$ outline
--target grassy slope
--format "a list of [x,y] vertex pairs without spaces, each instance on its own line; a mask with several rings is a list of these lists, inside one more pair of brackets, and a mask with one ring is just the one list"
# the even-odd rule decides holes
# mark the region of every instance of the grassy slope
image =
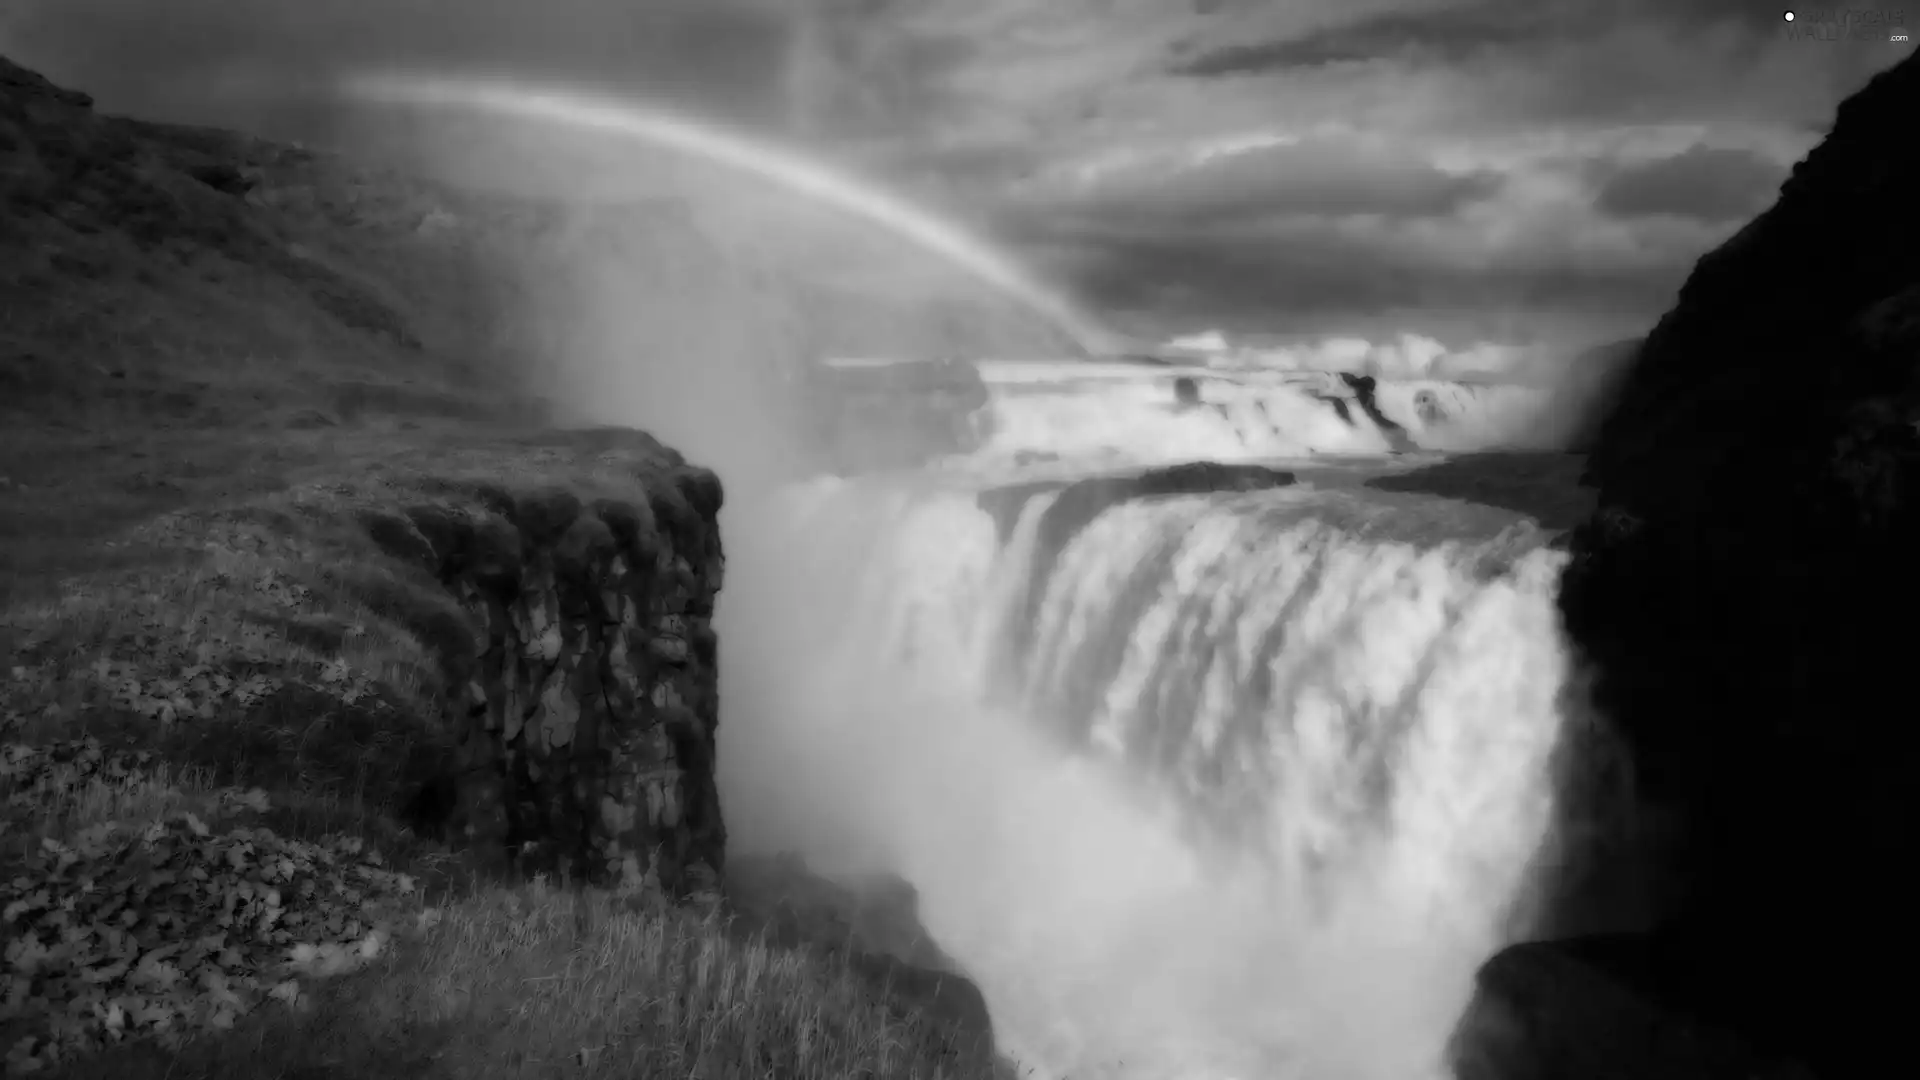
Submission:
[[[432,229],[434,193],[295,150],[219,133],[113,121],[0,61],[0,657],[0,822],[8,918],[63,921],[64,943],[38,962],[10,950],[0,1042],[48,1031],[46,991],[62,973],[89,1014],[66,1017],[76,1031],[233,1030],[186,1040],[131,1038],[64,1071],[79,1076],[740,1076],[963,1075],[987,1069],[974,1024],[887,988],[888,969],[804,940],[777,946],[722,919],[507,883],[481,861],[420,839],[394,821],[393,806],[439,754],[437,649],[461,632],[445,597],[383,557],[347,523],[346,509],[424,495],[457,496],[474,477],[505,486],[631,487],[664,452],[640,435],[544,436],[462,314],[488,302],[494,286],[474,271],[486,239]],[[281,958],[293,944],[378,942],[356,971],[287,985]],[[216,189],[243,175],[257,183],[247,195]],[[149,950],[213,935],[171,956]],[[323,949],[303,971],[340,959]]]

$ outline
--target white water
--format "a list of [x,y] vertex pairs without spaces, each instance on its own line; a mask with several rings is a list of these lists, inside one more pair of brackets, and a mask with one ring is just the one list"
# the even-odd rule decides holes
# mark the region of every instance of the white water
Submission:
[[[1363,410],[1354,391],[1334,373],[1255,371],[1225,373],[1207,368],[1163,368],[1118,364],[986,362],[980,368],[995,392],[995,435],[973,463],[1006,464],[1048,454],[1087,465],[1161,464],[1187,460],[1246,461],[1319,455],[1378,455],[1395,449],[1395,439]],[[1377,408],[1417,448],[1440,451],[1527,447],[1537,442],[1543,411],[1555,401],[1545,390],[1523,386],[1478,386],[1434,380],[1379,381],[1375,394]],[[1183,376],[1197,381],[1202,407],[1174,409],[1173,381]]]
[[[1031,471],[1022,458],[1048,457],[1055,473],[1147,462],[1378,453],[1392,441],[1352,406],[1339,418],[1337,380],[1280,375],[1208,380],[1204,408],[1169,411],[1171,371],[1086,381],[1078,371],[1030,366],[997,380],[997,433],[980,455],[894,484],[819,482],[760,503],[739,498],[781,445],[720,395],[646,394],[658,371],[592,403],[606,419],[684,421],[682,450],[728,467],[730,578],[722,598],[721,786],[736,849],[795,848],[825,868],[896,871],[918,888],[925,925],[985,991],[1002,1049],[1040,1077],[1405,1079],[1433,1075],[1478,963],[1510,934],[1553,809],[1547,762],[1562,726],[1555,705],[1569,672],[1551,596],[1558,559],[1523,535],[1485,536],[1446,511],[1348,492],[1299,490],[1130,504],[1103,513],[1063,549],[1051,575],[1033,577],[1040,498],[1007,543],[965,485]],[[1084,339],[1093,330],[999,253],[920,210],[772,146],[651,109],[498,82],[395,78],[354,84],[376,99],[473,108],[666,145],[742,169],[879,222],[1028,302]],[[1427,450],[1497,443],[1506,424],[1463,389],[1438,421],[1421,416],[1416,388],[1382,385],[1379,406]],[[642,340],[653,329],[599,295],[588,322],[608,340]],[[716,387],[747,376],[699,370]],[[1031,620],[1024,589],[1040,582]]]
[[[1006,538],[972,493],[979,476],[1009,468],[1004,441],[974,460],[887,482],[824,479],[787,490],[776,504],[734,508],[724,622],[722,788],[739,845],[800,850],[819,866],[899,872],[920,891],[923,923],[986,993],[1001,1048],[1037,1077],[1404,1079],[1443,1075],[1442,1051],[1480,962],[1521,930],[1530,863],[1546,847],[1554,799],[1548,762],[1562,730],[1558,699],[1570,676],[1553,597],[1560,560],[1525,523],[1504,528],[1442,503],[1304,485],[1278,491],[1137,501],[1108,509],[1063,547],[1049,575],[1033,576],[1046,494],[1031,500]],[[1139,391],[1122,378],[1075,390],[1046,388],[1056,401],[1000,439],[1110,465],[1087,426],[1132,460],[1182,460],[1230,445],[1150,423],[1111,405]],[[1022,408],[1003,377],[995,394],[1003,422]]]

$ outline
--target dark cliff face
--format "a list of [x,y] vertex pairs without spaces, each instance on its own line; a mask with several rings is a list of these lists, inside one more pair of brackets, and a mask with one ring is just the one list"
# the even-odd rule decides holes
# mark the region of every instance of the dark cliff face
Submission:
[[639,477],[644,497],[583,497],[559,486],[517,492],[492,484],[456,485],[447,499],[360,514],[361,527],[389,554],[431,574],[455,599],[467,618],[472,653],[448,655],[448,727],[458,743],[456,772],[423,790],[411,812],[442,820],[470,842],[508,848],[523,871],[541,871],[627,889],[657,889],[675,897],[713,891],[724,868],[725,833],[714,779],[718,648],[710,620],[725,568],[716,519],[724,494],[712,471],[677,462]]
[[1911,614],[1920,602],[1920,214],[1920,146],[1904,135],[1920,112],[1920,59],[1906,59],[1841,106],[1831,135],[1794,170],[1776,205],[1699,263],[1671,310],[1651,333],[1598,434],[1585,479],[1598,495],[1598,511],[1577,531],[1561,600],[1568,630],[1597,670],[1596,700],[1628,740],[1646,798],[1678,816],[1687,837],[1680,856],[1683,897],[1659,935],[1648,977],[1692,1010],[1836,1077],[1866,1069],[1903,1039],[1898,994],[1881,990],[1860,941],[1870,935],[1876,955],[1910,939],[1908,893],[1892,884],[1913,856],[1920,805],[1913,714]]

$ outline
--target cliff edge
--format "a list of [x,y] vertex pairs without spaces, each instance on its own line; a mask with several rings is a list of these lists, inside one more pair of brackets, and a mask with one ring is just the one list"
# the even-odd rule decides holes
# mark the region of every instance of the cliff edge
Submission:
[[[1910,203],[1920,187],[1920,148],[1903,135],[1920,109],[1920,58],[1904,59],[1840,106],[1829,136],[1794,169],[1773,206],[1700,262],[1646,342],[1595,442],[1585,476],[1599,507],[1575,535],[1561,600],[1567,629],[1597,672],[1596,701],[1628,741],[1644,798],[1681,824],[1674,901],[1653,933],[1587,943],[1572,951],[1672,1012],[1742,1034],[1752,1045],[1830,1077],[1868,1075],[1904,1054],[1904,1001],[1886,982],[1903,965],[1913,940],[1906,893],[1886,878],[1915,857],[1917,742],[1911,730],[1911,613],[1920,601],[1920,225]],[[1584,1023],[1572,1007],[1541,1023],[1574,1032]]]
[[[821,895],[779,928],[754,888],[732,889],[713,767],[719,646],[709,620],[724,576],[718,477],[650,434],[617,426],[554,431],[528,395],[527,353],[552,342],[507,321],[528,268],[585,223],[624,222],[635,259],[688,236],[678,216],[479,196],[232,132],[104,117],[86,97],[0,59],[0,917],[7,946],[0,958],[0,1071],[109,1079],[296,1074],[316,1080],[493,1074],[564,1061],[580,1075],[992,1075],[991,1033],[970,984],[817,931],[853,899]],[[895,898],[881,925],[912,923],[912,904]],[[723,259],[703,249],[679,252],[711,270]]]

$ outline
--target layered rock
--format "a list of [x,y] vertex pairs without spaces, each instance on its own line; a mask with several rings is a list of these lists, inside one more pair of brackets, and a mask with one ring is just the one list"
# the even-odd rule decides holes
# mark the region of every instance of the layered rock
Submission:
[[456,831],[471,843],[505,845],[522,868],[629,890],[657,887],[675,897],[716,888],[726,841],[713,771],[717,715],[717,643],[710,621],[725,566],[716,521],[724,495],[715,474],[684,464],[649,481],[646,499],[585,498],[559,487],[516,493],[483,485],[471,489],[472,502],[449,500],[363,518],[367,531],[386,551],[432,572],[466,609],[472,632],[471,656],[450,658],[465,692],[452,696],[448,721],[458,732],[458,771],[416,801],[417,814],[445,813]]
[[1920,146],[1891,137],[1920,106],[1920,59],[1905,59],[1841,106],[1830,136],[1793,170],[1775,205],[1698,264],[1674,306],[1648,337],[1593,450],[1585,480],[1598,494],[1598,510],[1575,534],[1562,597],[1567,628],[1598,671],[1595,699],[1625,735],[1645,794],[1683,825],[1681,896],[1656,932],[1665,961],[1657,981],[1678,1004],[1831,1075],[1864,1075],[1904,1054],[1904,996],[1882,987],[1874,956],[1901,970],[1913,944],[1908,897],[1886,877],[1915,858],[1920,761],[1910,721],[1911,614],[1920,604],[1920,225],[1908,203],[1920,184]]

